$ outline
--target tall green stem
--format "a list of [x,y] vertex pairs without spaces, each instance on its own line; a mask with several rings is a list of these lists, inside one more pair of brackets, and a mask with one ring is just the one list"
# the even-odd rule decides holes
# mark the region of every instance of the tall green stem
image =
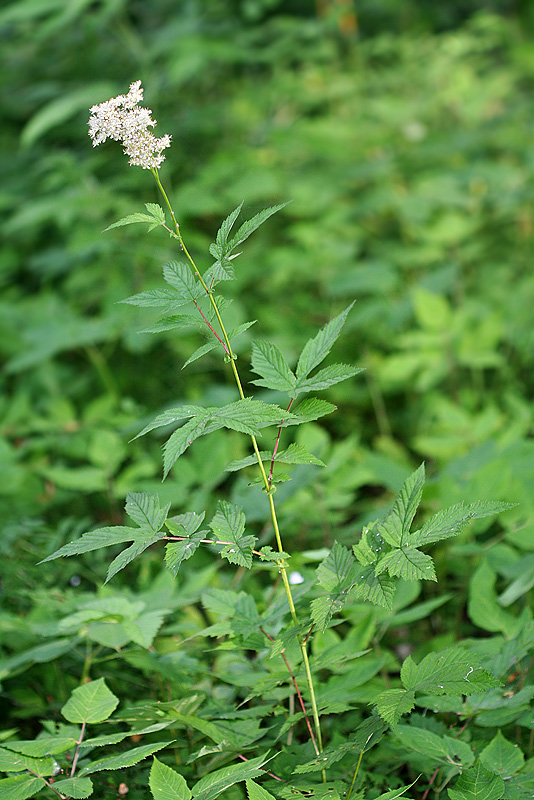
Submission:
[[[242,400],[245,397],[240,377],[237,368],[234,355],[228,335],[213,294],[203,279],[183,240],[174,212],[156,169],[152,169],[156,181],[171,216],[179,243],[194,273],[200,282],[208,297],[220,327],[226,346],[227,352],[239,394]],[[319,715],[306,643],[300,634],[298,639],[304,664],[312,708],[318,752],[322,752],[323,749]],[[273,491],[266,473],[255,436],[251,435],[252,444],[258,463],[264,487],[268,497],[272,523],[279,552],[284,552],[273,496]],[[292,619],[295,625],[299,624],[285,564],[280,564],[280,571],[289,606]],[[323,781],[325,776],[323,771]]]

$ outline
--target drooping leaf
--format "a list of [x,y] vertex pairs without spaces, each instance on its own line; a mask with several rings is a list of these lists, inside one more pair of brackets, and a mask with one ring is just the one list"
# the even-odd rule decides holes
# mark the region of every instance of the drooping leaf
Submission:
[[109,582],[116,574],[127,566],[130,562],[156,542],[161,540],[165,534],[163,530],[155,532],[138,530],[131,545],[115,557],[108,567],[105,584]]
[[458,779],[454,787],[447,790],[450,800],[500,800],[504,795],[504,783],[502,778],[494,774],[485,768],[479,760],[474,766],[469,769],[464,771]]
[[90,763],[82,768],[79,773],[80,777],[106,770],[118,770],[135,765],[156,752],[173,743],[174,740],[170,740],[144,745],[116,755],[107,757],[95,762]]
[[188,448],[195,440],[204,434],[210,420],[207,412],[205,416],[198,416],[194,417],[171,435],[164,446],[164,479],[176,461]]
[[317,569],[317,577],[320,585],[328,591],[328,596],[317,598],[311,602],[312,620],[324,631],[335,612],[341,609],[348,598],[350,591],[354,589],[356,563],[354,557],[346,548],[335,542],[329,554]]
[[209,410],[213,418],[221,422],[223,426],[234,430],[256,436],[262,428],[271,425],[278,425],[287,418],[291,418],[293,414],[275,405],[256,400],[245,398],[217,409],[211,408]]
[[355,570],[354,587],[355,593],[363,599],[386,608],[391,609],[393,605],[393,597],[395,592],[396,584],[392,579],[384,575],[376,575],[374,566],[371,565],[367,566],[361,566]]
[[0,746],[0,771],[7,772],[20,772],[28,770],[35,775],[42,777],[53,775],[55,760],[50,756],[42,757],[38,758],[14,752]]
[[103,677],[74,689],[69,699],[61,709],[61,713],[70,723],[99,723],[108,719],[118,705],[119,699],[107,688]]
[[359,368],[343,364],[334,364],[324,368],[311,377],[305,379],[303,378],[297,381],[291,396],[297,396],[302,393],[323,390],[331,386],[356,375],[363,371],[363,368]]
[[43,563],[60,557],[76,555],[117,544],[121,544],[125,542],[132,541],[136,538],[139,529],[121,526],[112,526],[98,529],[84,533],[79,539],[65,545],[44,559],[39,563]]
[[297,380],[305,379],[313,369],[321,363],[328,354],[339,335],[347,317],[354,304],[352,303],[347,308],[323,327],[314,338],[309,340],[304,347],[297,364],[296,372]]
[[204,416],[205,412],[205,408],[191,404],[190,405],[169,409],[161,413],[138,434],[134,438],[132,441],[142,436],[155,429],[169,425],[183,420],[193,416]]
[[131,296],[118,302],[125,304],[133,305],[139,307],[144,307],[161,308],[161,313],[170,314],[176,309],[190,302],[190,296],[170,288],[165,287],[145,291]]
[[377,715],[373,715],[358,726],[352,735],[340,744],[327,746],[320,756],[306,763],[295,768],[295,773],[304,773],[321,771],[328,768],[339,761],[348,753],[355,753],[366,752],[379,742],[387,729],[387,724]]
[[176,577],[180,567],[183,562],[191,557],[196,551],[205,535],[203,530],[189,535],[181,541],[175,542],[169,542],[166,546],[165,561],[166,565],[175,577]]
[[154,758],[149,777],[149,784],[154,800],[190,800],[191,796],[191,792],[184,778],[173,769],[164,764],[155,757]]
[[[182,369],[218,347],[222,347],[221,343],[214,338],[198,348],[193,353],[182,366]],[[231,343],[236,338],[242,333],[255,324],[256,320],[254,320],[241,324],[229,332],[228,337]]]
[[288,392],[291,396],[295,387],[296,379],[293,373],[289,367],[285,358],[277,346],[267,341],[260,341],[258,342],[253,342],[252,351],[252,367],[253,371],[261,376],[262,379],[251,381],[256,385],[280,391]]

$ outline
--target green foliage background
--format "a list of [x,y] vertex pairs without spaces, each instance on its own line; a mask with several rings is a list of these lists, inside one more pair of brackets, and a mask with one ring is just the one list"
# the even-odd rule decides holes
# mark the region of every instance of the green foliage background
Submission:
[[[534,552],[534,444],[532,438],[534,272],[532,268],[534,229],[534,56],[531,4],[459,2],[440,4],[386,0],[346,4],[267,0],[155,0],[145,3],[132,0],[16,0],[0,9],[0,207],[0,353],[4,362],[0,402],[0,546],[4,611],[1,634],[6,657],[42,643],[49,617],[58,619],[77,591],[89,600],[107,573],[104,555],[35,567],[37,560],[96,524],[120,524],[126,492],[154,491],[177,512],[214,508],[220,496],[242,505],[251,524],[265,520],[264,508],[223,468],[249,453],[241,436],[225,430],[197,443],[161,485],[160,437],[129,441],[155,413],[184,401],[216,406],[236,399],[225,365],[215,353],[179,371],[202,339],[192,334],[139,334],[153,321],[145,311],[116,303],[156,284],[173,245],[157,231],[147,237],[133,227],[101,233],[113,220],[158,200],[149,174],[129,167],[116,144],[91,149],[86,126],[89,106],[122,92],[142,78],[146,100],[158,121],[156,135],[171,133],[174,141],[162,171],[179,215],[184,237],[201,264],[222,218],[244,199],[248,216],[273,203],[293,200],[248,242],[229,292],[228,327],[256,318],[258,335],[276,342],[291,364],[315,330],[356,298],[335,358],[367,367],[364,376],[330,389],[326,396],[339,407],[337,415],[298,431],[296,440],[328,464],[321,473],[302,465],[278,491],[285,534],[294,551],[352,541],[365,522],[386,510],[409,472],[424,459],[431,478],[424,497],[423,514],[462,500],[502,499],[520,504],[501,516],[501,529],[478,520],[461,541],[438,549],[436,562],[443,588],[455,592],[456,630],[442,619],[437,632],[446,644],[473,627],[461,614],[469,577],[487,543],[495,540],[481,587],[497,580],[500,590],[528,569]],[[11,681],[3,702],[18,725],[64,703],[80,676],[75,656],[67,668],[37,669]],[[196,598],[194,582],[174,594],[160,576],[161,558],[150,551],[116,586],[134,585],[152,599],[152,614]],[[207,556],[200,556],[205,583],[223,581]],[[528,578],[507,597],[528,605]],[[198,627],[200,611],[192,611],[177,633]],[[245,366],[251,340],[247,332],[237,349]],[[494,632],[512,624],[495,612]],[[258,398],[277,403],[275,393],[264,391]]]

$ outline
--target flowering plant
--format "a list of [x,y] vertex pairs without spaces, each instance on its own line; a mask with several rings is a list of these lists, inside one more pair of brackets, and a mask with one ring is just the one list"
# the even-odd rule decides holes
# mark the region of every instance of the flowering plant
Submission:
[[[205,528],[206,509],[183,507],[177,515],[154,494],[130,492],[124,510],[134,524],[93,529],[49,555],[44,561],[127,544],[109,563],[106,583],[150,547],[164,545],[164,564],[176,579],[183,564],[203,547],[237,568],[235,583],[241,588],[244,571],[253,571],[249,590],[210,587],[199,600],[208,625],[193,637],[215,637],[221,645],[211,670],[202,670],[195,690],[168,667],[169,640],[159,646],[153,617],[129,623],[132,640],[146,648],[148,661],[139,662],[168,679],[170,698],[115,712],[119,701],[102,678],[88,679],[97,662],[86,659],[83,681],[60,711],[69,725],[49,729],[45,740],[6,743],[4,756],[16,772],[19,764],[27,772],[0,781],[0,797],[23,800],[44,789],[64,798],[88,798],[94,790],[91,776],[135,765],[154,754],[148,781],[154,800],[211,800],[226,790],[241,798],[240,784],[245,782],[249,800],[363,798],[363,756],[389,736],[418,703],[437,704],[491,691],[500,685],[494,670],[485,669],[476,653],[456,645],[425,655],[417,665],[408,655],[394,686],[389,683],[388,666],[380,652],[378,629],[404,605],[403,593],[410,582],[438,581],[434,561],[424,549],[458,534],[468,521],[504,511],[509,504],[497,502],[460,503],[431,516],[419,527],[413,527],[426,478],[423,464],[407,478],[388,515],[365,526],[350,548],[335,541],[329,549],[300,556],[302,572],[288,568],[291,556],[283,538],[275,495],[277,486],[291,478],[278,468],[325,467],[321,459],[294,440],[281,447],[294,428],[335,411],[330,401],[311,395],[359,374],[360,368],[337,363],[318,368],[330,353],[351,311],[351,304],[328,322],[306,343],[293,368],[276,344],[262,340],[252,342],[251,369],[258,376],[252,383],[287,400],[281,405],[247,395],[237,363],[234,340],[254,323],[250,322],[228,331],[221,300],[214,287],[233,278],[237,250],[256,229],[286,204],[277,204],[260,212],[234,230],[242,204],[224,220],[209,250],[214,262],[202,273],[186,246],[175,211],[158,173],[172,137],[154,137],[152,111],[141,106],[143,92],[140,81],[131,84],[129,93],[92,107],[88,131],[95,147],[110,138],[121,143],[131,164],[151,171],[166,208],[153,204],[110,225],[107,230],[139,222],[167,230],[178,247],[179,259],[163,265],[164,287],[136,294],[122,302],[160,310],[164,314],[152,330],[166,331],[199,325],[211,337],[186,363],[218,349],[235,382],[236,399],[222,406],[206,407],[187,403],[161,412],[137,436],[176,425],[164,446],[164,478],[196,440],[223,428],[249,436],[252,453],[227,465],[229,474],[255,468],[260,473],[248,485],[258,507],[267,509],[263,532],[250,525],[240,505],[221,499]],[[489,785],[466,742],[455,745],[441,732],[426,732],[424,743],[412,735],[411,748],[447,754],[450,778],[464,772],[473,780]],[[186,679],[193,659],[185,653],[190,640],[181,629],[172,644],[184,656],[178,663]],[[141,738],[147,743],[101,758],[98,748]],[[87,737],[88,728],[110,722],[128,723],[128,730]],[[100,608],[85,609],[70,625],[99,619]],[[379,793],[378,800],[394,800],[412,787],[397,784],[394,792]],[[336,730],[340,716],[349,720],[350,738],[341,741]],[[451,800],[470,800],[474,794],[460,788]],[[260,450],[258,438],[271,431],[271,446]],[[117,605],[110,602],[105,614],[118,615]],[[306,562],[321,560],[314,574]],[[177,728],[186,729],[187,737],[178,737]],[[235,653],[233,661],[225,662],[224,654]],[[384,683],[372,684],[380,672]]]

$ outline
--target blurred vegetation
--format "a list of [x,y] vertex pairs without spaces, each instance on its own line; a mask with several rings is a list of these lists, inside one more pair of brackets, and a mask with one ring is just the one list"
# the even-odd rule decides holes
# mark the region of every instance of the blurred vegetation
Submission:
[[[508,1],[428,3],[419,1],[187,0],[15,0],[0,9],[0,167],[1,171],[0,352],[4,361],[0,403],[0,552],[17,567],[4,570],[3,595],[26,613],[36,601],[35,586],[67,591],[71,577],[94,589],[106,571],[98,556],[36,568],[37,560],[92,525],[120,523],[126,491],[155,491],[178,512],[210,507],[223,495],[243,505],[251,524],[264,518],[242,483],[222,472],[227,462],[247,454],[241,436],[227,432],[196,444],[162,486],[159,437],[127,442],[161,409],[188,400],[218,404],[235,397],[225,365],[212,353],[180,373],[180,367],[201,340],[190,334],[139,334],[153,321],[147,313],[116,302],[159,281],[159,265],[175,254],[168,238],[127,228],[101,233],[113,220],[158,200],[151,177],[129,166],[115,144],[92,150],[86,127],[89,106],[127,90],[130,82],[142,78],[146,102],[159,122],[155,134],[171,133],[174,141],[161,172],[179,212],[184,238],[202,266],[208,266],[207,247],[223,218],[243,199],[248,217],[264,206],[292,199],[247,245],[230,292],[229,325],[257,318],[257,335],[274,340],[291,361],[320,324],[357,299],[335,357],[367,367],[366,375],[327,392],[339,413],[299,433],[301,442],[329,464],[321,473],[301,466],[279,492],[284,529],[301,548],[351,536],[371,514],[386,507],[410,470],[424,459],[432,481],[425,497],[428,511],[457,501],[497,498],[520,504],[504,515],[503,555],[534,551],[532,400],[534,389],[534,276],[532,265],[534,230],[534,61],[532,4]],[[19,686],[16,704],[29,716],[45,702]],[[136,579],[145,589],[160,560],[149,554]],[[455,561],[453,582],[465,580],[469,564]],[[243,335],[239,352],[246,365],[249,340]],[[35,634],[30,624],[19,643],[25,647]]]

